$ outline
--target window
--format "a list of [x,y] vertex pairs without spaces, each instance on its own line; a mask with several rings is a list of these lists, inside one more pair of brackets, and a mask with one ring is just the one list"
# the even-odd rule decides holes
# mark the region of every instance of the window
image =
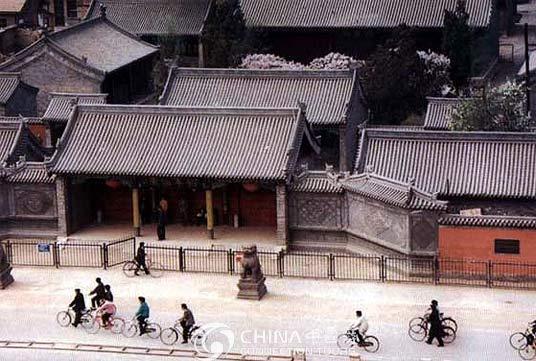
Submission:
[[495,253],[498,254],[520,254],[520,244],[519,240],[503,239],[496,239],[495,242]]
[[0,28],[4,28],[7,27],[7,19],[3,18],[0,18]]

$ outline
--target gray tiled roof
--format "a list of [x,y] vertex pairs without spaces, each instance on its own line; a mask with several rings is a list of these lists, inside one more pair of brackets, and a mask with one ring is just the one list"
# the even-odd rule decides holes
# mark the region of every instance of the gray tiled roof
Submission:
[[445,130],[449,129],[450,117],[454,108],[461,102],[461,98],[438,98],[428,97],[428,104],[424,124],[424,128],[428,130]]
[[351,102],[353,94],[359,91],[355,71],[341,70],[257,70],[235,69],[208,69],[175,68],[171,71],[160,102],[165,105],[184,106],[214,106],[251,107],[294,107],[299,102],[305,103],[307,107],[307,118],[311,124],[340,124],[345,122],[346,105]]
[[[533,74],[536,69],[536,51],[531,51],[529,57],[529,70],[530,74]],[[524,77],[526,74],[526,62],[523,62],[522,66],[519,69],[517,75],[519,77]]]
[[6,104],[9,100],[19,85],[20,81],[20,73],[0,73],[0,104]]
[[366,170],[382,176],[404,182],[414,177],[416,187],[430,193],[438,193],[442,196],[494,197],[507,198],[536,197],[536,134],[522,133],[462,132],[373,130],[365,129],[362,134],[356,165],[356,173],[362,173]]
[[299,109],[180,108],[176,107],[144,106],[80,105],[75,108],[75,114],[69,121],[56,153],[49,164],[51,171],[58,174],[74,174],[192,178],[263,180],[287,180],[293,170],[304,134],[309,131],[305,118]]
[[200,35],[210,4],[210,0],[93,0],[87,14],[86,18],[94,18],[100,16],[100,3],[105,4],[107,17],[116,24],[126,30],[134,34],[143,35],[158,35],[172,33],[178,35]]
[[46,183],[50,184],[55,182],[55,175],[49,175],[46,168],[44,163],[40,162],[25,162],[19,165],[8,168],[5,169],[6,176],[5,181],[9,183],[30,183],[34,184],[39,183]]
[[346,179],[341,180],[342,187],[348,191],[392,205],[402,208],[409,209],[442,210],[447,210],[447,202],[437,200],[433,195],[417,189],[410,184],[399,182],[372,174],[363,174],[352,176]]
[[491,215],[473,216],[466,216],[449,214],[439,219],[438,222],[440,225],[451,226],[495,227],[504,228],[502,227],[517,228],[536,228],[536,217],[508,216]]
[[106,100],[107,94],[86,94],[64,93],[51,93],[52,98],[43,116],[43,120],[51,122],[67,122],[72,111],[77,104],[105,104]]
[[305,171],[298,175],[294,180],[291,186],[291,190],[294,192],[311,193],[342,193],[343,190],[341,185],[333,175],[325,171]]
[[0,13],[16,13],[21,12],[23,8],[27,1],[28,0],[4,0],[0,1]]
[[5,121],[0,123],[0,166],[7,159],[14,146],[19,135],[21,131],[22,123],[20,122],[9,122]]
[[[395,27],[403,23],[409,26],[429,28],[439,28],[443,26],[444,14],[444,9],[455,10],[456,0],[241,0],[242,7],[247,25],[251,27],[296,28],[390,28]],[[493,0],[468,0],[466,7],[469,17],[469,25],[475,27],[487,27],[490,21],[493,5]]]

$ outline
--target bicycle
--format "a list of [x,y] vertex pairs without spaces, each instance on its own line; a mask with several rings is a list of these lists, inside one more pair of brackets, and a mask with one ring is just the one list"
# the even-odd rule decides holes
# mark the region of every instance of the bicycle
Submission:
[[344,333],[338,336],[337,341],[337,345],[341,350],[345,351],[354,347],[364,348],[368,352],[373,353],[377,352],[380,346],[379,340],[375,336],[369,335],[364,336],[364,342],[360,343],[356,332],[352,330],[349,330]]
[[[126,323],[122,332],[124,336],[129,338],[133,337],[138,334],[139,328],[137,320],[134,318],[126,322]],[[158,323],[154,322],[146,321],[145,334],[147,334],[149,338],[155,339],[159,338],[161,333],[161,327]]]
[[[409,336],[415,341],[419,342],[423,341],[428,336],[429,328],[429,323],[426,317],[417,317],[411,320],[410,320],[408,332]],[[455,340],[456,336],[456,330],[443,322],[444,319],[442,319],[442,327],[443,335],[442,339],[445,344],[450,344]]]
[[120,334],[123,332],[125,325],[124,319],[113,316],[109,317],[108,324],[105,328],[102,324],[102,315],[96,315],[93,319],[93,323],[92,327],[86,329],[87,332],[91,334],[95,334],[102,328],[109,329],[112,333],[116,334]]
[[533,341],[533,343],[529,345],[522,349],[519,349],[518,352],[519,355],[522,359],[527,360],[532,360],[536,358],[536,346]]
[[[458,329],[458,327],[457,323],[453,318],[449,317],[443,317],[444,313],[440,313],[441,321],[443,325],[443,326],[452,328],[456,333]],[[427,324],[430,313],[424,313],[426,314],[422,317],[416,317],[410,320],[409,325],[410,329],[414,324],[421,324],[424,320]]]
[[[62,327],[67,327],[73,323],[75,317],[75,313],[73,309],[68,307],[67,311],[60,311],[56,316],[56,320],[58,324]],[[80,319],[80,323],[84,329],[92,327],[93,319],[91,312],[92,311],[88,309],[83,311]]]
[[532,327],[535,323],[530,322],[525,332],[517,332],[511,335],[509,341],[511,346],[516,350],[521,350],[534,343],[535,338],[532,332]]
[[[180,335],[182,335],[182,327],[180,321],[176,321],[174,325],[163,330],[160,335],[160,338],[163,344],[170,346],[174,344],[178,341]],[[202,327],[198,325],[194,325],[189,331],[188,340],[194,345],[200,346],[205,340],[207,336],[206,331]]]
[[[146,258],[146,266],[150,276],[154,278],[160,278],[163,273],[163,267],[161,263],[152,261],[151,258]],[[125,262],[123,266],[123,272],[126,276],[131,278],[136,276],[136,271],[138,268],[138,263],[135,259],[130,261]],[[144,272],[140,267],[139,272]]]

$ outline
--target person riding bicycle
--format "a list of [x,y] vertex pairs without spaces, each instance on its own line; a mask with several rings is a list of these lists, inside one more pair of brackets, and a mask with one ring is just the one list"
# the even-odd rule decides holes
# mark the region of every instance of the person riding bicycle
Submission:
[[144,242],[140,242],[135,259],[136,263],[137,263],[137,267],[135,271],[135,275],[138,276],[140,268],[144,268],[143,269],[148,276],[149,272],[149,271],[146,265],[146,259],[145,244]]
[[146,333],[147,319],[149,318],[150,312],[149,307],[144,297],[141,296],[137,298],[139,299],[140,305],[137,312],[136,312],[135,316],[138,322],[140,331],[140,336]]
[[75,316],[74,321],[72,324],[75,328],[76,327],[81,323],[81,318],[84,311],[86,307],[84,297],[79,288],[75,289],[75,296],[73,300],[69,305],[73,310],[75,312]]
[[95,289],[90,292],[89,295],[95,295],[92,299],[91,297],[92,310],[96,309],[96,306],[100,304],[100,300],[105,298],[105,289],[104,285],[101,280],[101,278],[96,278],[97,285]]
[[181,308],[183,312],[183,317],[180,318],[179,321],[183,330],[182,334],[183,338],[182,344],[183,343],[184,344],[188,342],[189,334],[191,329],[194,325],[195,324],[195,320],[192,312],[188,309],[187,305],[183,303],[182,305],[181,303]]
[[353,331],[358,338],[359,342],[359,346],[364,344],[364,337],[369,327],[368,321],[360,310],[356,311],[357,320],[351,325],[350,330]]
[[105,285],[105,292],[104,299],[108,301],[112,302],[114,301],[113,294],[111,291],[111,286],[109,285]]
[[435,337],[438,341],[438,347],[443,347],[444,345],[442,338],[443,336],[443,327],[440,312],[439,314],[438,303],[436,300],[432,300],[430,305],[431,311],[430,315],[428,316],[428,320],[430,327],[429,336],[426,343],[431,344]]
[[96,311],[97,315],[100,315],[101,317],[102,322],[102,326],[106,328],[110,325],[110,319],[116,314],[117,310],[117,309],[114,303],[110,301],[102,299],[101,302],[100,306]]

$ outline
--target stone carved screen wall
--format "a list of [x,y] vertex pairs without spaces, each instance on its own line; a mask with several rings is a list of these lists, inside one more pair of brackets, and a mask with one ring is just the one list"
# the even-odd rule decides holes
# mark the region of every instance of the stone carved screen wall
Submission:
[[341,230],[343,227],[343,196],[338,194],[302,193],[291,193],[289,205],[290,227],[301,227],[305,228],[309,227],[322,228],[330,230]]
[[57,216],[55,189],[54,185],[29,185],[23,184],[21,185],[15,185],[12,190],[14,203],[15,215],[20,216],[36,217],[43,216]]

